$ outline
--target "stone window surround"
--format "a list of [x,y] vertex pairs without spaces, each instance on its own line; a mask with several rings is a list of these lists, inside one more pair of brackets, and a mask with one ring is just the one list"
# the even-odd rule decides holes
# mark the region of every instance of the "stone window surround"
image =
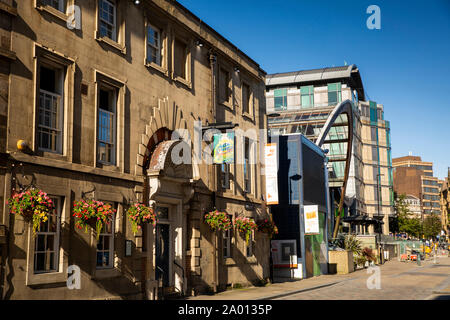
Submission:
[[[242,163],[241,168],[242,166],[242,189],[248,198],[252,199],[253,198],[257,198],[258,191],[257,188],[258,182],[257,184],[258,178],[257,179],[258,168],[257,161],[256,161],[258,153],[258,144],[259,144],[258,140],[251,136],[246,136],[244,135],[237,139],[237,145],[241,145],[240,151],[242,152],[241,159]],[[245,186],[244,162],[245,160],[245,139],[248,139],[249,143],[249,160],[250,180],[250,192],[246,191]]]
[[[247,119],[254,123],[255,121],[255,98],[254,89],[251,83],[247,77],[241,75],[241,100],[242,108],[241,113],[242,111],[242,116]],[[249,112],[244,112],[243,105],[244,101],[243,103],[244,84],[248,86],[249,88],[249,92],[250,96],[249,100],[249,104],[248,108]]]
[[[94,146],[93,154],[95,167],[100,168],[104,170],[124,173],[124,148],[125,104],[126,81],[121,80],[96,69],[94,70],[95,86],[95,137],[93,146]],[[99,89],[102,84],[117,90],[116,114],[115,151],[115,165],[110,165],[99,162],[97,158],[98,134],[98,110],[99,98],[98,100]]]
[[71,190],[63,189],[59,186],[52,185],[54,186],[44,185],[46,186],[37,186],[51,196],[56,196],[61,198],[61,208],[59,244],[59,259],[58,272],[40,273],[34,274],[34,257],[35,239],[32,234],[32,223],[29,223],[27,227],[28,231],[27,244],[28,246],[26,262],[26,277],[25,281],[27,286],[52,283],[59,283],[67,281],[68,255],[63,248],[68,246],[69,238],[67,232],[70,224],[71,210]]
[[[227,108],[232,111],[235,111],[235,99],[234,72],[232,72],[232,70],[231,65],[218,56],[217,63],[217,78],[216,82],[217,92],[217,102],[219,106],[223,106]],[[230,92],[230,98],[232,98],[228,101],[220,101],[220,70],[222,69],[228,72],[229,78],[228,89]]]
[[[192,90],[192,61],[193,63],[192,54],[193,40],[188,38],[188,36],[182,36],[180,32],[176,32],[178,31],[171,29],[171,41],[170,39],[171,46],[170,50],[171,52],[171,67],[172,65],[171,75],[171,79],[182,84]],[[180,77],[175,75],[174,67],[175,65],[175,41],[177,40],[183,42],[186,46],[186,80]]]
[[[147,16],[144,12],[145,25],[144,30],[145,38],[144,36],[145,46],[145,51],[144,64],[149,68],[155,69],[163,74],[167,77],[169,76],[169,70],[168,66],[169,62],[169,39],[168,34],[171,33],[167,30],[170,30],[168,24],[160,22],[157,18]],[[147,42],[148,32],[148,26],[157,27],[160,31],[161,58],[161,66],[147,60],[148,54],[148,46]]]
[[123,55],[127,54],[125,38],[125,32],[126,24],[124,10],[125,5],[123,4],[123,0],[115,0],[116,10],[116,41],[106,37],[100,35],[100,28],[99,5],[99,0],[93,0],[96,1],[95,10],[95,29],[94,38],[98,41],[106,44],[122,53]]
[[[34,50],[34,92],[33,115],[33,140],[31,144],[31,148],[37,154],[49,158],[72,162],[72,146],[73,124],[74,94],[75,61],[66,55],[51,50],[40,44],[35,43]],[[64,94],[63,99],[63,105],[64,107],[62,111],[64,115],[63,126],[62,154],[53,153],[53,152],[38,151],[38,143],[37,138],[38,126],[37,121],[39,102],[39,78],[38,76],[41,63],[44,63],[56,66],[65,70],[65,74],[63,86],[63,90]]]
[[72,5],[75,5],[75,0],[65,0],[66,4],[66,13],[60,11],[60,10],[56,9],[51,6],[44,4],[42,0],[34,0],[34,6],[37,10],[41,11],[46,12],[61,20],[65,22],[69,19],[69,15],[67,13],[67,8]]

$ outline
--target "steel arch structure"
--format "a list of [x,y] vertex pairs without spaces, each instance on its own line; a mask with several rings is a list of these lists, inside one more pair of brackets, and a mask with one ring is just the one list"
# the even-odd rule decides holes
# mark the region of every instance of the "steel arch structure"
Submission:
[[346,188],[349,175],[352,150],[353,130],[353,103],[349,100],[345,100],[336,106],[333,110],[328,117],[326,122],[321,131],[316,141],[316,145],[320,147],[326,142],[325,139],[329,132],[331,128],[340,115],[345,114],[347,115],[348,136],[346,141],[347,143],[347,152],[346,157],[344,179],[341,191],[341,195],[339,203],[338,212],[339,213],[336,219],[333,234],[333,238],[336,238],[337,236],[340,220],[340,213],[343,207],[345,195]]

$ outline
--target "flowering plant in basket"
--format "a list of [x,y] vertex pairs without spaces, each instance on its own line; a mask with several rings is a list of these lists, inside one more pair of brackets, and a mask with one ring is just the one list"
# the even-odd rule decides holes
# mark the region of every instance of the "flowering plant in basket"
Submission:
[[237,228],[240,232],[245,234],[246,243],[248,244],[249,237],[253,230],[257,230],[257,226],[255,222],[252,218],[242,217],[238,217],[235,219],[235,223],[237,227]]
[[131,223],[132,229],[135,235],[141,227],[143,223],[152,223],[154,227],[157,221],[156,214],[152,208],[140,203],[137,203],[130,206],[127,211],[127,215]]
[[214,210],[205,214],[204,219],[205,223],[209,225],[210,226],[212,230],[218,230],[225,231],[231,229],[232,225],[232,221],[231,220],[225,212],[219,212],[218,210]]
[[20,215],[28,222],[33,220],[33,235],[40,230],[41,223],[48,221],[48,215],[54,208],[53,202],[46,193],[38,189],[33,188],[24,192],[14,194],[12,198],[9,198],[7,202],[10,208],[11,213],[15,214],[15,216]]
[[258,222],[258,230],[269,235],[269,239],[273,237],[273,235],[278,234],[278,229],[273,220],[266,219]]
[[85,228],[86,233],[89,225],[94,228],[95,225],[98,240],[101,231],[105,225],[109,224],[116,210],[109,204],[94,200],[80,200],[74,202],[73,216],[77,218],[75,222],[75,226],[79,229]]

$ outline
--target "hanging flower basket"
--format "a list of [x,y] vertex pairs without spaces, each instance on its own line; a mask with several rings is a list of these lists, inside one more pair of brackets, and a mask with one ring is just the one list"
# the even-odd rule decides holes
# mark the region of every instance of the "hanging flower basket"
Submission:
[[263,220],[262,220],[257,223],[259,231],[268,234],[270,239],[272,239],[273,235],[278,234],[278,229],[273,220],[267,219]]
[[218,210],[214,210],[214,211],[209,212],[204,215],[204,222],[209,225],[212,230],[216,230],[225,231],[230,230],[232,227],[232,222],[231,220],[225,212],[219,212]]
[[23,217],[26,222],[33,222],[33,236],[36,236],[36,231],[40,230],[41,223],[48,221],[48,216],[54,208],[53,202],[46,193],[38,189],[33,188],[24,192],[14,194],[12,198],[9,198],[7,202],[10,208],[11,213],[15,214],[15,216],[19,215]]
[[257,226],[254,220],[255,219],[244,217],[237,217],[235,220],[235,224],[239,232],[243,233],[245,234],[246,244],[248,244],[249,238],[252,232],[253,231],[257,230]]
[[154,227],[157,221],[156,214],[152,208],[140,203],[137,203],[130,206],[127,211],[127,215],[131,223],[133,233],[136,234],[141,227],[145,223],[151,223]]
[[116,211],[110,204],[106,204],[100,201],[92,200],[80,200],[75,202],[74,201],[73,216],[76,217],[75,226],[79,229],[85,228],[85,231],[88,232],[88,226],[95,228],[98,240],[101,232],[104,227],[111,222],[113,216]]

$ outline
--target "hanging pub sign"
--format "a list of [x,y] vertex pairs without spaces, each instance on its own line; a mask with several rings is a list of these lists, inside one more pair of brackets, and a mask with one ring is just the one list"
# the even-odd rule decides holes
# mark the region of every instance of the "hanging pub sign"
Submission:
[[235,142],[234,135],[234,131],[229,133],[215,134],[214,137],[214,145],[213,143],[214,153],[213,160],[215,164],[232,163],[234,162],[234,145],[235,147],[234,140]]
[[277,145],[274,143],[269,143],[265,145],[265,167],[266,189],[266,199],[267,205],[274,205],[278,204],[278,179],[277,172],[278,174],[277,159],[278,161],[277,154]]
[[304,206],[304,211],[305,231],[305,235],[313,235],[320,234],[319,225],[319,210],[317,205],[308,205]]

